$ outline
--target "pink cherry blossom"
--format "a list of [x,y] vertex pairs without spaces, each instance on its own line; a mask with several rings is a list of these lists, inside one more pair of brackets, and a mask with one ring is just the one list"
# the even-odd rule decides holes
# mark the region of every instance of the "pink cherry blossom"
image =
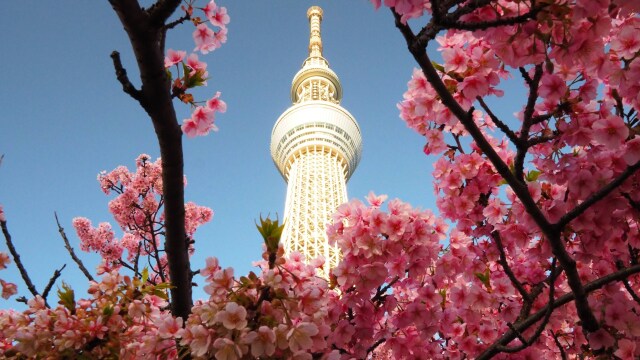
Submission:
[[633,25],[632,26],[631,21],[629,25],[623,26],[611,40],[611,50],[615,51],[620,57],[629,59],[633,58],[640,49],[640,40],[637,35],[640,28]]
[[637,343],[626,339],[622,339],[618,341],[618,350],[615,351],[614,354],[615,355],[622,360],[631,360],[636,359],[636,351]]
[[199,60],[198,55],[195,53],[191,53],[187,58],[186,64],[191,70],[190,74],[191,76],[195,75],[196,72],[201,72],[202,76],[202,78],[207,78],[208,74],[206,70],[207,68],[207,63]]
[[195,42],[196,46],[194,51],[199,51],[205,54],[217,48],[216,33],[210,28],[205,24],[199,24],[196,29],[193,33],[193,38]]
[[215,340],[213,345],[217,350],[214,357],[218,360],[236,360],[242,358],[242,352],[238,345],[231,340],[226,338],[219,338]]
[[241,306],[234,302],[230,302],[226,304],[225,309],[221,311],[216,314],[216,321],[222,323],[226,328],[231,330],[236,329],[241,330],[247,326],[247,322],[246,318],[247,312],[245,308]]
[[2,289],[0,296],[5,299],[9,299],[9,298],[17,293],[17,285],[13,283],[7,282],[1,279],[0,280],[0,285]]
[[168,68],[181,62],[184,58],[187,52],[183,51],[176,51],[172,49],[168,49],[167,54],[164,60],[164,64],[165,68]]
[[627,137],[629,132],[628,128],[624,122],[620,117],[612,115],[598,121],[593,126],[595,140],[608,147],[614,149],[618,148]]
[[227,108],[227,106],[225,102],[219,99],[219,98],[221,94],[220,92],[216,92],[216,94],[211,99],[207,101],[207,107],[213,111],[216,111],[222,113],[226,112]]
[[625,145],[625,151],[623,157],[625,161],[628,165],[632,165],[640,161],[640,137],[634,137],[633,139],[626,142]]
[[538,92],[541,97],[545,98],[546,101],[552,102],[556,102],[560,100],[565,94],[567,87],[565,81],[557,75],[553,74],[545,73],[542,77]]
[[0,252],[0,270],[5,269],[6,269],[8,264],[10,264],[11,260],[8,254],[3,252]]
[[229,23],[230,19],[227,13],[227,9],[224,7],[220,7],[215,10],[217,11],[209,12],[207,16],[212,25],[223,28]]
[[272,356],[276,349],[276,336],[273,330],[266,326],[260,326],[258,330],[250,332],[246,335],[244,339],[246,343],[251,345],[251,354],[257,358],[261,356]]
[[311,347],[313,342],[311,338],[317,334],[318,334],[319,330],[315,324],[306,322],[301,322],[293,327],[287,334],[287,339],[291,350],[295,352],[301,350],[306,350]]

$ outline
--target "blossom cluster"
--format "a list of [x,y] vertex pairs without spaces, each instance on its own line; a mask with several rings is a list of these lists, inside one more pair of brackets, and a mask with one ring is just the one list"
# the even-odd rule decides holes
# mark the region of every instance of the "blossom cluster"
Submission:
[[[72,221],[80,241],[80,246],[83,251],[92,251],[100,254],[104,262],[103,272],[123,266],[136,269],[140,257],[148,257],[153,266],[151,280],[166,281],[169,277],[164,250],[163,230],[164,226],[162,172],[161,158],[151,162],[150,155],[142,154],[136,160],[136,169],[133,173],[123,166],[118,167],[109,173],[101,172],[97,177],[104,194],[115,193],[117,196],[109,202],[109,209],[119,227],[123,231],[123,235],[119,240],[108,222],[102,222],[95,228],[89,219],[79,216]],[[198,227],[210,221],[214,212],[209,208],[188,201],[185,205],[185,228],[187,236],[192,240]]]
[[[200,61],[196,51],[206,54],[215,50],[227,41],[227,25],[230,20],[225,7],[219,6],[212,0],[203,8],[197,8],[204,14],[204,19],[194,16],[194,7],[190,4],[183,8],[187,17],[191,19],[196,28],[193,34],[193,39],[196,45],[192,53],[187,56],[187,51],[168,49],[164,61],[164,65],[169,76],[174,79],[172,83],[172,94],[185,103],[191,104],[193,108],[191,117],[183,121],[182,130],[188,137],[202,136],[206,135],[211,131],[217,131],[214,121],[216,112],[224,113],[226,109],[226,103],[220,99],[220,92],[216,93],[212,98],[199,104],[195,102],[192,94],[186,91],[195,87],[206,86],[209,75],[207,69],[207,63]],[[174,77],[172,69],[178,74]],[[214,26],[213,30],[209,25]]]
[[[492,305],[484,310],[471,308],[479,323],[488,322],[492,334],[509,332],[507,327],[555,298],[572,292],[564,273],[558,273],[553,293],[549,293],[554,252],[532,211],[535,206],[549,224],[561,224],[561,244],[576,263],[580,281],[587,284],[638,262],[639,249],[637,217],[640,198],[640,175],[634,172],[640,158],[640,139],[637,128],[640,41],[637,36],[640,23],[637,3],[618,1],[561,1],[539,2],[499,0],[461,13],[460,18],[448,23],[441,7],[433,11],[430,0],[384,0],[405,21],[429,12],[435,23],[449,29],[437,38],[443,61],[432,65],[442,83],[459,107],[469,111],[476,128],[507,167],[528,190],[528,195],[518,194],[496,169],[496,164],[469,134],[469,127],[453,115],[451,101],[446,102],[422,71],[415,70],[400,105],[400,115],[408,126],[426,138],[425,154],[440,155],[434,164],[434,187],[440,214],[455,225],[449,236],[449,249],[438,258],[433,273],[435,278],[457,273],[465,281],[450,279],[455,284],[469,284],[474,274],[481,280]],[[571,356],[606,356],[632,360],[640,355],[637,335],[639,278],[635,275],[587,296],[600,328],[594,333],[582,333],[574,307],[556,309],[537,341],[516,355],[536,354],[548,358]],[[496,339],[459,314],[452,318],[464,335],[476,335],[473,339],[457,340],[442,328],[433,339],[448,355],[459,353],[474,357]],[[529,94],[514,120],[501,119],[486,105],[485,96],[503,96],[502,79],[520,76]],[[443,302],[450,298],[459,312],[468,304],[479,304],[457,286],[439,287]],[[567,225],[566,221],[576,209],[581,212]],[[536,14],[530,18],[523,17],[530,11]],[[522,16],[522,21],[504,21]],[[393,296],[403,291],[391,288]]]

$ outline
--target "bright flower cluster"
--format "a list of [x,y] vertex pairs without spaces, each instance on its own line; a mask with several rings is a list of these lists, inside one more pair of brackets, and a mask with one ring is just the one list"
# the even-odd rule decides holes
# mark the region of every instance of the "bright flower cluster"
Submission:
[[[226,103],[220,99],[220,92],[216,93],[212,98],[199,104],[195,101],[193,95],[187,90],[201,86],[206,86],[209,75],[207,69],[207,63],[201,61],[195,52],[187,55],[187,51],[168,49],[164,60],[164,64],[170,77],[174,79],[172,83],[172,95],[189,104],[194,108],[191,117],[183,121],[182,130],[188,137],[202,136],[206,135],[211,131],[217,131],[214,121],[216,112],[224,113],[226,109]],[[194,16],[194,7],[190,4],[183,8],[187,17],[191,19],[196,28],[192,35],[196,46],[193,51],[198,51],[203,54],[214,51],[227,41],[227,25],[230,20],[225,7],[220,7],[212,0],[203,8],[197,8],[204,14],[204,19]],[[173,68],[176,73],[175,78],[172,71]],[[213,26],[217,31],[208,26]]]
[[[121,166],[108,173],[102,171],[97,177],[104,194],[114,193],[118,195],[109,202],[109,210],[124,234],[121,238],[117,239],[111,225],[105,221],[94,228],[88,218],[78,217],[73,220],[73,225],[81,241],[80,246],[83,251],[92,251],[100,254],[104,262],[100,272],[123,267],[138,272],[140,259],[148,258],[148,263],[153,264],[150,277],[153,282],[168,282],[169,276],[164,249],[164,227],[162,173],[161,160],[151,161],[149,155],[143,154],[136,159],[136,172],[130,172],[126,167]],[[200,226],[210,221],[213,216],[213,210],[190,202],[185,204],[185,230],[192,244],[195,231]],[[194,247],[190,245],[191,253]]]

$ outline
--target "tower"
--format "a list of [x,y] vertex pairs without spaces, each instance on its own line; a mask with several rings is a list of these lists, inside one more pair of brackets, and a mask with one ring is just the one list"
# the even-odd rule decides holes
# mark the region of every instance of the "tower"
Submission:
[[338,76],[329,68],[329,64],[322,54],[322,44],[320,28],[323,12],[320,7],[312,6],[307,12],[310,26],[309,55],[293,79],[291,87],[292,104],[277,120],[272,131],[270,151],[274,162],[287,183],[287,190],[284,219],[285,223],[282,239],[287,254],[299,250],[308,260],[321,256],[325,257],[324,273],[337,264],[340,256],[338,249],[328,244],[326,234],[326,226],[339,205],[347,201],[346,183],[353,173],[359,162],[362,150],[360,129],[354,117],[340,105],[342,89]]

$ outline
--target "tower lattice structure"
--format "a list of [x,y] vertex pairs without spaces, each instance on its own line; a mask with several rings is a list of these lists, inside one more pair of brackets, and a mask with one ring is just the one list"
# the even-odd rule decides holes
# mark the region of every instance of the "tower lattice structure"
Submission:
[[342,89],[338,76],[329,68],[329,64],[322,54],[322,42],[320,29],[323,13],[321,7],[313,6],[307,10],[310,27],[309,55],[293,79],[291,87],[291,99],[293,104],[279,117],[274,126],[271,139],[271,155],[278,169],[288,184],[284,217],[285,225],[282,240],[287,254],[297,251],[303,254],[307,261],[322,256],[326,260],[322,270],[325,275],[340,260],[340,253],[336,246],[329,246],[326,235],[326,226],[339,205],[347,201],[346,183],[359,163],[362,149],[360,129],[354,117],[340,105]]

